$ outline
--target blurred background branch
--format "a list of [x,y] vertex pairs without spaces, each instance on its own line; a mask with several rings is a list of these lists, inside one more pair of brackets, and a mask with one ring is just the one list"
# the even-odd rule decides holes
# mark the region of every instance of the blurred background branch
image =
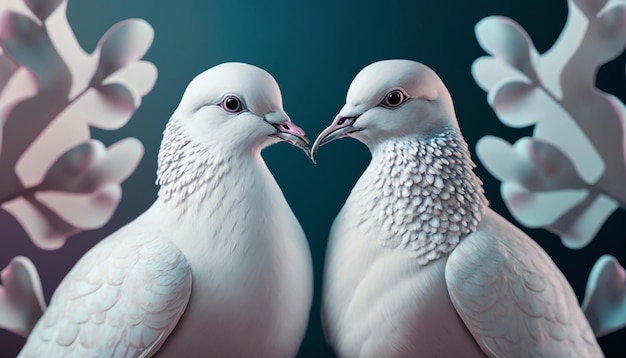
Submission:
[[[569,0],[567,21],[559,37],[551,48],[541,55],[535,47],[530,37],[519,24],[507,17],[493,16],[482,19],[476,26],[476,36],[482,48],[491,55],[476,59],[472,68],[474,78],[481,88],[488,92],[488,101],[502,123],[513,128],[533,127],[532,136],[521,137],[513,146],[498,136],[485,136],[479,140],[476,150],[481,161],[493,176],[502,181],[501,194],[509,210],[520,223],[530,228],[544,228],[560,236],[562,243],[568,248],[581,249],[590,243],[608,218],[618,207],[626,207],[626,165],[625,157],[626,108],[621,100],[596,88],[596,78],[599,67],[620,55],[626,46],[626,2],[622,0]],[[624,270],[613,256],[603,256],[598,260],[589,277],[583,307],[597,335],[607,334],[626,325],[626,306]]]
[[107,130],[114,130],[124,126],[141,103],[141,99],[154,85],[157,75],[156,66],[141,59],[152,43],[153,29],[145,21],[136,19],[121,22],[112,27],[101,39],[92,53],[86,53],[79,45],[66,18],[66,1],[52,0],[25,0],[6,3],[0,9],[0,90],[0,122],[1,126],[0,159],[0,206],[15,217],[36,245],[44,249],[59,249],[69,236],[83,230],[99,228],[110,219],[121,198],[121,183],[133,172],[143,154],[143,146],[139,140],[132,138],[123,139],[107,148],[98,140],[90,139],[90,126]]
[[[68,237],[81,231],[102,227],[111,218],[121,198],[121,184],[136,168],[143,154],[143,145],[135,138],[123,139],[107,147],[100,141],[91,138],[90,127],[113,130],[124,126],[141,103],[142,97],[150,91],[156,81],[157,71],[153,64],[140,60],[152,43],[153,29],[145,21],[136,19],[119,22],[104,35],[92,53],[85,52],[78,43],[66,18],[66,1],[58,0],[5,0],[0,7],[0,207],[12,215],[35,245],[42,249],[51,250],[61,248]],[[14,258],[2,272],[0,291],[0,326],[21,335],[27,334],[45,309],[44,294],[38,273],[28,257],[20,256]],[[1,240],[17,240],[5,236],[10,230],[4,226],[0,236]]]

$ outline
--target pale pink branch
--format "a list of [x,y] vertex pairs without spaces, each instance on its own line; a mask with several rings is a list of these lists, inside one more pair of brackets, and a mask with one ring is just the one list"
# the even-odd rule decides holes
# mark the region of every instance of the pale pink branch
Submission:
[[28,258],[21,256],[16,256],[2,271],[0,275],[2,283],[0,286],[0,327],[11,331],[26,337],[30,332],[42,314],[46,307],[43,296],[43,292],[39,276],[34,265]]
[[100,187],[96,190],[87,194],[81,194],[51,191],[39,191],[35,193],[36,199],[49,208],[63,220],[73,227],[80,230],[86,230],[95,229],[101,227],[109,221],[121,199],[122,192],[120,186],[116,183],[112,183]]
[[69,99],[73,100],[88,88],[89,84],[92,80],[97,68],[98,59],[95,55],[90,54],[83,50],[75,36],[66,16],[67,1],[63,1],[55,12],[50,15],[46,21],[46,25],[50,29],[49,34],[50,39],[56,51],[61,58],[71,75],[72,81],[69,92]]
[[126,138],[106,148],[101,142],[94,140],[77,146],[57,159],[38,188],[41,191],[51,191],[73,193],[91,193],[106,185],[122,182],[129,176],[137,165],[143,153],[143,147],[140,141],[134,138]]
[[[511,19],[495,16],[484,19],[476,25],[476,35],[481,46],[491,55],[477,59],[472,68],[473,75],[480,87],[489,92],[488,100],[501,121],[511,127],[534,126],[533,137],[520,139],[514,146],[499,138],[488,136],[480,140],[477,147],[480,160],[495,177],[502,181],[501,194],[508,208],[518,221],[527,227],[543,227],[559,236],[566,247],[579,250],[591,242],[612,212],[620,207],[626,207],[626,107],[620,99],[599,90],[595,85],[598,68],[623,52],[626,47],[626,0],[568,0],[568,19],[560,36],[546,53],[540,54],[534,49],[531,39],[521,27]],[[595,333],[599,336],[626,326],[626,308],[624,270],[613,257],[600,258],[590,275],[583,307]]]
[[[595,87],[595,79],[598,67],[619,55],[626,46],[626,2],[617,0],[570,0],[568,20],[562,33],[552,48],[542,55],[536,51],[528,34],[511,19],[494,16],[481,20],[476,27],[476,35],[481,46],[493,56],[478,58],[471,69],[478,84],[488,92],[488,101],[502,122],[511,127],[534,126],[533,137],[536,143],[547,143],[556,150],[542,151],[542,157],[554,166],[563,161],[575,169],[569,171],[574,180],[563,176],[553,177],[551,185],[541,187],[541,191],[554,190],[556,196],[563,195],[559,191],[572,189],[571,181],[583,182],[587,195],[558,208],[550,215],[537,205],[550,193],[538,193],[539,188],[531,186],[520,177],[503,179],[503,185],[507,186],[505,202],[520,222],[546,225],[546,229],[559,234],[567,247],[581,247],[581,243],[588,243],[616,207],[616,202],[626,208],[626,163],[625,159],[626,109],[621,101],[613,96],[602,92]],[[494,146],[499,146],[492,140],[479,142],[477,151],[484,154],[481,162],[493,173],[503,171],[497,167],[505,166],[508,173],[513,163],[505,163],[505,151],[493,152]],[[539,167],[526,166],[525,170],[540,171]],[[575,219],[580,219],[588,228],[584,230]],[[523,205],[523,209],[514,206]]]
[[152,42],[154,35],[152,27],[145,21],[138,19],[129,19],[116,24],[102,37],[95,51],[99,56],[98,69],[93,79],[99,83],[111,74],[119,70],[125,66],[137,61],[146,53]]
[[614,256],[608,255],[602,255],[597,261],[592,269],[588,279],[582,307],[588,320],[597,337],[603,336],[626,326],[626,272]]
[[140,60],[151,45],[154,36],[152,28],[144,20],[132,19],[123,21],[115,25],[102,36],[93,53],[88,54],[80,46],[66,18],[67,1],[62,0],[11,0],[11,6],[0,7],[0,79],[6,79],[0,86],[0,133],[4,139],[0,144],[0,205],[13,215],[39,247],[50,249],[61,247],[67,237],[81,230],[97,228],[109,220],[121,197],[120,185],[135,169],[143,153],[143,147],[137,139],[123,140],[106,149],[99,141],[90,140],[90,126],[108,130],[118,129],[125,125],[141,103],[141,98],[148,93],[155,84],[157,72],[153,64]]
[[149,92],[155,84],[157,76],[157,69],[152,63],[145,61],[138,61],[127,66],[111,74],[102,81],[102,85],[120,84],[129,89],[129,90],[133,96],[133,101],[135,108],[138,108],[141,103],[141,98]]
[[1,207],[12,215],[21,225],[35,245],[44,250],[55,250],[62,247],[68,237],[79,232],[79,229],[71,225],[65,221],[49,208],[34,198],[34,194],[27,191],[23,195],[2,204]]
[[0,43],[5,53],[18,63],[32,71],[39,79],[40,90],[44,91],[53,89],[57,91],[68,91],[71,78],[70,74],[63,62],[56,52],[50,40],[46,27],[27,16],[13,11],[6,11],[0,18]]

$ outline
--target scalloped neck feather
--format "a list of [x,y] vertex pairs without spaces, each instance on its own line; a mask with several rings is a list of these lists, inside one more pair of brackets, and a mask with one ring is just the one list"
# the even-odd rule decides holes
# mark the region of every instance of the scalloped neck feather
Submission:
[[449,129],[428,139],[421,139],[410,137],[389,140],[376,147],[372,156],[372,162],[355,187],[350,198],[360,198],[352,203],[358,210],[358,221],[365,225],[370,225],[367,231],[378,233],[382,245],[406,251],[421,265],[425,265],[451,252],[465,236],[475,231],[488,205],[483,192],[481,180],[472,172],[475,166],[470,157],[467,145],[454,129]]
[[156,183],[160,185],[158,196],[164,203],[179,210],[182,216],[191,206],[199,210],[199,205],[208,197],[209,193],[213,192],[225,176],[231,171],[233,164],[231,157],[216,148],[196,143],[184,132],[178,120],[174,119],[167,123],[158,157],[157,179]]

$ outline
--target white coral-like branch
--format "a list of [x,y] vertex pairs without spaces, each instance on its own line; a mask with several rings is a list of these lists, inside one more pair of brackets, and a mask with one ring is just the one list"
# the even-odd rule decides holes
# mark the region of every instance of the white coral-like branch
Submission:
[[614,257],[610,255],[603,255],[596,263],[592,269],[588,279],[585,296],[582,307],[589,322],[596,336],[602,336],[613,332],[626,326],[626,274],[624,269]]
[[500,17],[487,17],[476,25],[476,35],[482,47],[492,55],[476,59],[472,69],[475,80],[488,94],[489,103],[504,124],[516,128],[534,126],[533,137],[523,138],[513,145],[493,136],[482,137],[477,146],[478,156],[487,169],[502,182],[502,195],[512,214],[526,227],[544,227],[560,236],[565,246],[572,248],[582,248],[590,242],[608,217],[618,206],[626,206],[626,191],[623,184],[626,180],[625,149],[626,109],[619,99],[601,91],[595,87],[597,69],[623,52],[626,45],[626,0],[570,0],[568,20],[562,33],[552,48],[542,55],[538,53],[525,31],[511,19]]
[[11,261],[8,266],[3,269],[0,275],[2,283],[0,286],[0,327],[21,335],[25,337],[29,334],[32,329],[45,310],[46,306],[44,301],[42,288],[38,273],[33,263],[28,258],[21,256],[17,256]]
[[[626,208],[626,160],[626,107],[618,98],[595,87],[597,70],[600,66],[621,54],[626,46],[626,0],[568,0],[569,14],[564,30],[552,48],[543,54],[539,54],[526,32],[512,19],[494,16],[483,19],[476,25],[476,35],[481,46],[491,55],[475,60],[472,70],[475,80],[488,94],[488,101],[502,122],[508,126],[516,128],[534,126],[532,137],[521,138],[513,146],[497,136],[482,137],[477,146],[478,157],[489,171],[502,182],[501,193],[506,205],[517,220],[527,227],[543,227],[559,235],[564,245],[570,248],[582,248],[592,240],[611,213],[619,207]],[[624,271],[615,258],[605,255],[597,261],[589,277],[583,307],[597,337],[626,326],[626,311]]]
[[102,37],[93,53],[86,53],[80,46],[66,18],[66,0],[7,0],[0,7],[0,205],[17,219],[36,245],[45,249],[60,248],[69,236],[79,231],[101,227],[110,219],[121,198],[120,184],[134,171],[143,154],[143,145],[135,138],[124,139],[106,149],[99,141],[90,138],[90,126],[107,130],[115,130],[125,125],[156,81],[157,72],[155,66],[141,59],[152,43],[153,31],[150,25],[139,19],[126,20],[115,25]]

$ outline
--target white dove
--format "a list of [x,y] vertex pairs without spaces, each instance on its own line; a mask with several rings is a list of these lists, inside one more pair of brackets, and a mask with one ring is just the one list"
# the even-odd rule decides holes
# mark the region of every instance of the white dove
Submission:
[[546,253],[531,239],[488,207],[479,179],[473,172],[474,165],[459,129],[450,95],[439,77],[429,68],[416,62],[404,60],[387,60],[368,65],[356,77],[348,90],[347,102],[330,126],[319,135],[312,149],[313,159],[319,146],[341,137],[353,137],[367,145],[372,154],[371,162],[356,184],[331,229],[326,258],[322,298],[324,327],[327,339],[340,357],[597,357],[602,353],[566,279]]
[[176,357],[292,357],[296,355],[307,326],[312,298],[312,263],[305,235],[261,156],[261,150],[270,144],[283,140],[308,151],[308,141],[303,130],[293,124],[283,110],[280,90],[274,79],[264,70],[242,63],[226,63],[211,68],[192,80],[166,127],[158,158],[157,182],[160,186],[157,200],[145,213],[99,243],[83,256],[63,280],[52,297],[50,305],[29,336],[20,356],[27,357],[148,357],[158,352],[159,356]]

